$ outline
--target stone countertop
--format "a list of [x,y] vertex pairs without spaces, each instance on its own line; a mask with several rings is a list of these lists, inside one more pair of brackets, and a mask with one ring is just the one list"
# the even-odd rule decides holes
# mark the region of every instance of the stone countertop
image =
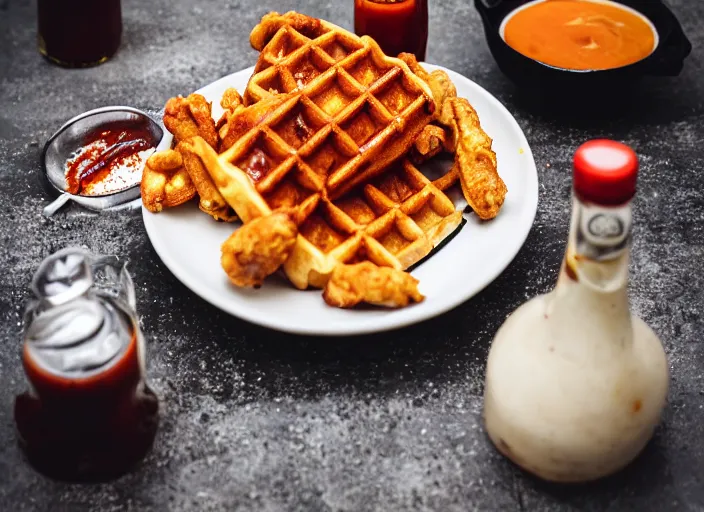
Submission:
[[[523,249],[504,273],[482,293],[451,312],[410,329],[361,338],[313,339],[280,334],[233,319],[197,297],[170,274],[152,249],[139,214],[97,215],[72,207],[47,220],[39,214],[48,201],[36,180],[40,147],[56,128],[75,114],[103,105],[128,104],[157,113],[171,95],[185,94],[224,75],[253,64],[256,54],[248,45],[248,33],[265,11],[296,9],[352,28],[352,2],[211,0],[195,3],[179,0],[123,0],[124,42],[116,58],[97,68],[70,71],[47,64],[35,50],[35,2],[0,0],[0,443],[0,509],[17,511],[312,510],[704,510],[704,273],[704,159],[699,145],[704,142],[704,70],[702,58],[704,3],[670,0],[695,48],[679,78],[647,80],[624,111],[607,116],[553,116],[535,111],[502,75],[488,52],[477,13],[469,0],[431,1],[428,61],[452,68],[487,88],[515,115],[533,149],[540,178],[540,201],[535,224]],[[621,474],[596,484],[571,488],[549,486],[524,475],[495,452],[485,436],[481,421],[483,378],[488,346],[504,318],[523,301],[553,287],[567,236],[571,154],[580,143],[597,135],[620,139],[635,147],[643,160],[636,204],[631,288],[632,306],[662,337],[671,365],[671,389],[663,423],[642,456]],[[19,360],[22,309],[29,297],[29,279],[43,257],[71,243],[130,257],[148,348],[149,377],[163,404],[162,424],[153,451],[139,468],[112,483],[89,486],[60,484],[41,477],[25,464],[14,441],[13,398],[26,386]]]

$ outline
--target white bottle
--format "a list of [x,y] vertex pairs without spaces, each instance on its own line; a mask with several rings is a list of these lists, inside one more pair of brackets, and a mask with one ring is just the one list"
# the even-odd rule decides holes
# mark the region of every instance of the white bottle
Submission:
[[573,207],[570,234],[562,268],[556,286],[550,293],[533,298],[511,314],[496,334],[488,358],[485,391],[484,418],[489,436],[500,452],[526,470],[546,480],[564,482],[583,482],[597,479],[616,472],[631,462],[651,438],[665,404],[669,380],[667,360],[660,340],[642,320],[630,313],[627,293],[631,222],[631,201],[635,193],[638,161],[634,152],[626,146],[610,140],[593,140],[580,147],[574,156]]

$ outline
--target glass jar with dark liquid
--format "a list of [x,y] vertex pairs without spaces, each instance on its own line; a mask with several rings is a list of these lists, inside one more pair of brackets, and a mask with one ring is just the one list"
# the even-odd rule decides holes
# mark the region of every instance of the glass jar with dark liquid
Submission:
[[426,56],[428,33],[428,0],[355,0],[354,9],[354,19],[355,33],[360,36],[367,35],[375,40],[386,55],[394,57],[403,52],[413,53],[418,61],[424,61]]
[[38,44],[40,53],[53,62],[66,67],[83,67],[101,64],[114,56],[120,46],[122,30],[121,0],[37,0],[38,14]]
[[30,388],[15,399],[15,419],[20,445],[30,463],[40,472],[55,479],[73,481],[99,481],[119,476],[139,462],[151,448],[158,426],[158,400],[145,379],[144,343],[135,312],[134,288],[126,268],[119,269],[111,258],[99,258],[78,248],[67,248],[45,259],[35,275],[31,288],[37,298],[27,308],[22,360]]

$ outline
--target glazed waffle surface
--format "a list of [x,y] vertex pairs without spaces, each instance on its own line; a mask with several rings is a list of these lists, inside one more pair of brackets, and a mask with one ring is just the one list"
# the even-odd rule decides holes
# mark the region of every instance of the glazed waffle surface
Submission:
[[[325,21],[294,12],[281,15],[275,12],[265,15],[249,36],[251,44],[260,54],[253,73],[244,92],[243,104],[248,105],[283,94],[303,89],[337,63],[362,86],[382,93],[375,95],[392,115],[399,113],[409,100],[408,89],[382,86],[376,83],[389,69],[404,70],[403,76],[410,79],[434,97],[434,113],[430,124],[414,137],[413,158],[418,164],[442,151],[454,154],[457,162],[438,183],[444,190],[460,181],[466,199],[478,216],[485,220],[495,217],[501,207],[506,190],[496,170],[496,160],[491,148],[491,140],[482,130],[477,114],[466,99],[456,97],[456,88],[444,71],[427,72],[417,61],[413,55],[404,53],[395,58],[386,57],[369,37],[359,37]],[[368,117],[362,115],[347,128],[357,143],[361,145],[366,135],[373,130]],[[327,98],[321,98],[322,106],[330,111],[338,108],[339,95],[337,89],[326,89]],[[365,179],[364,175],[348,184],[351,188]],[[330,184],[334,187],[338,184],[333,180]]]
[[[337,264],[370,261],[378,265],[403,270],[420,260],[460,224],[462,217],[446,195],[404,158],[418,136],[433,118],[436,106],[429,86],[402,61],[385,55],[371,38],[357,36],[324,21],[295,13],[280,15],[271,12],[252,32],[252,45],[263,50],[244,95],[245,108],[230,120],[228,128],[238,132],[219,155],[200,137],[191,141],[192,150],[201,158],[222,195],[245,223],[280,210],[291,211],[299,231],[292,251],[283,264],[284,272],[297,288],[323,287]],[[250,126],[245,119],[257,119]]]
[[[271,13],[264,16],[250,37],[255,48],[262,47],[262,53],[244,94],[244,104],[248,106],[266,99],[272,100],[269,119],[237,139],[222,156],[248,172],[262,193],[267,193],[293,167],[324,185],[329,196],[338,197],[382,171],[408,151],[419,134],[432,119],[436,109],[430,87],[401,60],[386,56],[371,38],[357,36],[330,23],[297,13],[292,12],[282,15]],[[252,155],[266,164],[253,171],[247,169]]]
[[[200,156],[224,197],[235,209],[245,223],[270,215],[275,211],[289,211],[297,226],[297,236],[290,255],[284,261],[283,270],[294,286],[303,289],[308,287],[323,288],[337,264],[352,264],[369,261],[379,266],[403,270],[420,261],[462,223],[462,213],[444,193],[407,160],[402,160],[360,187],[338,198],[332,199],[302,172],[296,170],[271,190],[261,194],[250,176],[215,152],[201,139],[194,139],[193,150]],[[266,229],[259,233],[260,238],[267,238]]]
[[[217,122],[209,115],[210,103],[197,93],[173,100],[172,132],[180,141],[177,148],[187,164],[183,190],[196,186],[201,206],[223,202],[237,215],[212,215],[217,219],[243,222],[221,246],[221,265],[234,286],[257,287],[271,274],[281,269],[296,288],[326,288],[323,297],[329,305],[348,308],[360,303],[399,307],[424,299],[408,271],[458,230],[464,219],[444,191],[459,182],[470,207],[484,221],[495,217],[501,207],[507,189],[497,173],[491,138],[482,130],[478,116],[466,99],[457,97],[455,86],[444,71],[427,72],[410,54],[387,57],[370,37],[359,37],[325,21],[291,12],[266,14],[250,35],[250,42],[261,54],[242,96],[233,88],[227,89],[219,101],[224,113]],[[153,158],[152,186],[158,192],[175,187],[180,170]],[[453,166],[433,183],[415,167],[440,153],[454,155]],[[208,130],[191,133],[193,124]],[[211,132],[217,133],[214,141],[205,136]]]
[[[260,54],[244,94],[244,105],[250,105],[269,96],[303,89],[321,76],[340,70],[353,82],[364,88],[370,88],[388,71],[394,69],[402,72],[403,76],[409,80],[412,93],[422,92],[431,97],[431,92],[426,83],[413,73],[404,62],[397,58],[385,55],[376,42],[368,36],[359,36],[329,22],[292,11],[284,14],[274,12],[266,14],[250,33],[250,43]],[[397,90],[388,91],[388,104],[393,104]],[[336,92],[332,91],[328,94],[334,96]]]

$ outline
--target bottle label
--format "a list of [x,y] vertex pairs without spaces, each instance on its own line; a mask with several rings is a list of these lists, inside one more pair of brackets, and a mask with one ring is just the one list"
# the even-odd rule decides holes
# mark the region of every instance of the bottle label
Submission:
[[631,222],[630,207],[608,207],[593,205],[579,205],[576,239],[576,247],[577,253],[594,260],[601,261],[614,259],[620,256],[629,246],[631,231]]
[[601,213],[592,217],[589,221],[587,227],[587,232],[591,239],[597,243],[601,240],[612,240],[620,244],[625,232],[624,222],[617,216]]

